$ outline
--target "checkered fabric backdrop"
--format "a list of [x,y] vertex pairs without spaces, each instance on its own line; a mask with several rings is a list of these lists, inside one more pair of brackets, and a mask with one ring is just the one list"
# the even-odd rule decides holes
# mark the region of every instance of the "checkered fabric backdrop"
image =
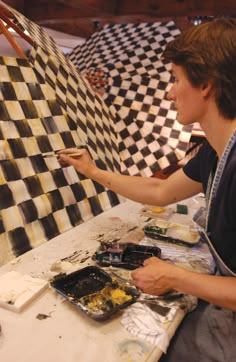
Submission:
[[[170,64],[162,62],[161,55],[166,44],[180,33],[173,21],[166,23],[147,23],[122,25],[118,24],[105,26],[102,30],[94,34],[83,44],[75,48],[69,55],[70,60],[77,66],[78,70],[88,78],[94,86],[94,80],[90,78],[91,68],[97,77],[96,69],[103,70],[101,82],[101,92],[103,92],[103,98],[110,109],[115,119],[121,165],[121,170],[124,174],[150,176],[156,172],[184,158],[191,135],[192,126],[181,126],[176,120],[177,115],[170,101],[167,100],[167,94],[173,82],[170,73]],[[99,91],[99,79],[96,79],[96,87]],[[108,79],[106,88],[105,79]]]
[[[66,60],[59,50],[55,53],[50,53],[53,42],[44,35],[44,48],[40,47],[36,41],[28,60],[6,57],[0,57],[0,193],[0,265],[13,257],[18,256],[80,223],[112,207],[121,201],[118,195],[105,189],[101,186],[77,173],[73,167],[61,166],[58,162],[56,157],[46,158],[42,154],[70,147],[75,147],[81,144],[86,144],[95,162],[105,169],[120,171],[115,125],[110,115],[109,109],[89,85],[77,72],[73,64]],[[21,24],[27,25],[25,18],[17,13],[18,19],[21,19]],[[40,29],[36,25],[37,35]]]

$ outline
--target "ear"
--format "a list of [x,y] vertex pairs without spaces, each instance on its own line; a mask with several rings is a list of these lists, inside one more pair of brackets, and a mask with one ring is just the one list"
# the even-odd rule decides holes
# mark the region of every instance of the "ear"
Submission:
[[213,85],[211,81],[205,81],[201,86],[202,93],[204,98],[209,96],[210,95],[213,88]]

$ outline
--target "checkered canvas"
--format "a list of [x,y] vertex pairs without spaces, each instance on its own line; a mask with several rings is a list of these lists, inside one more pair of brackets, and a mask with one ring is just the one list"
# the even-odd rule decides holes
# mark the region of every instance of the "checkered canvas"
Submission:
[[117,134],[113,116],[104,101],[94,92],[86,78],[79,74],[75,66],[68,57],[63,54],[53,39],[39,26],[15,10],[7,6],[16,17],[16,23],[20,24],[21,28],[28,31],[35,43],[34,47],[31,51],[29,58],[30,63],[56,92],[57,100],[65,111],[77,123],[80,128],[80,135],[81,143],[87,145],[92,156],[99,159],[103,164],[103,166],[107,165],[112,169],[116,169],[120,171],[120,160],[118,150]]
[[[88,127],[84,120],[86,116],[86,107],[80,118],[80,122],[76,122],[63,107],[57,97],[57,89],[53,89],[36,69],[26,60],[1,57],[0,62],[1,89],[0,96],[0,181],[0,200],[1,220],[0,225],[1,261],[12,255],[17,256],[51,238],[119,203],[117,195],[78,174],[72,167],[61,167],[56,157],[44,158],[42,154],[69,147],[76,147],[81,141],[79,124],[84,122],[84,128]],[[96,141],[96,134],[91,141],[98,147],[100,143]],[[102,159],[96,161],[101,163]]]
[[[180,33],[173,21],[166,23],[149,23],[120,25],[120,24],[106,26],[100,31],[96,33],[83,44],[75,48],[69,56],[72,62],[78,67],[79,71],[87,76],[93,70],[99,69],[102,76],[101,83],[96,79],[96,87],[99,92],[99,83],[102,87],[103,98],[110,109],[115,119],[118,139],[121,170],[124,174],[151,176],[156,172],[185,157],[191,135],[192,126],[181,126],[176,120],[176,112],[167,98],[167,94],[173,82],[170,75],[170,64],[162,62],[161,55],[167,43]],[[106,87],[105,79],[108,79]]]
[[[101,186],[77,173],[72,167],[61,166],[58,162],[56,157],[44,158],[43,154],[49,152],[55,152],[60,149],[86,144],[93,158],[102,168],[120,171],[115,125],[112,119],[108,108],[103,101],[91,88],[87,81],[80,76],[72,63],[66,60],[63,54],[59,51],[50,53],[52,40],[46,38],[43,49],[36,42],[27,60],[7,57],[0,57],[0,193],[0,242],[1,249],[0,258],[0,265],[13,257],[18,256],[80,223],[112,207],[121,201],[118,195],[105,189]],[[23,17],[17,13],[23,25]],[[24,25],[29,23],[24,19]]]

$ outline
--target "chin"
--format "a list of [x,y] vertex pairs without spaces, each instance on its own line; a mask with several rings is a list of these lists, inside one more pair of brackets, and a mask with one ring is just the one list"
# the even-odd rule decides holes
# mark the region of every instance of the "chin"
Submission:
[[177,120],[181,125],[185,125],[185,123],[182,118],[177,116]]
[[187,119],[182,117],[178,115],[177,116],[177,120],[181,125],[185,126],[193,124],[195,121],[191,119]]

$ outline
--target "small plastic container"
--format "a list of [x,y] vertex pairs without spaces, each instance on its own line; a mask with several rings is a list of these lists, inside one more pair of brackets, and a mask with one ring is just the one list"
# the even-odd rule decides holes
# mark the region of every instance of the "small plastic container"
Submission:
[[99,248],[94,255],[93,258],[99,265],[104,266],[110,266],[119,267],[131,270],[143,266],[143,261],[153,256],[160,257],[161,255],[161,250],[159,247],[153,246],[144,245],[132,243],[116,244],[112,245],[109,243],[101,243]]
[[184,225],[156,219],[148,224],[144,228],[144,232],[146,236],[154,239],[167,241],[179,244],[183,244],[189,246],[193,246],[197,244],[200,240],[200,236],[198,232],[195,228]]

